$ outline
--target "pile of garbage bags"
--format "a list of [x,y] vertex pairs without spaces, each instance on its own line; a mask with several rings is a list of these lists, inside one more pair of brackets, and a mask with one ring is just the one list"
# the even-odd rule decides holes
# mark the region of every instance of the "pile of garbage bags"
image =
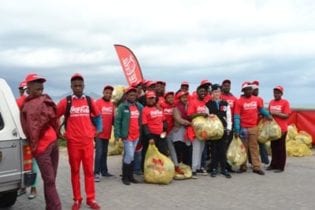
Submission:
[[145,182],[149,183],[160,184],[168,184],[173,180],[175,173],[175,167],[173,163],[169,158],[164,155],[160,153],[155,145],[153,140],[151,140],[146,153],[144,165],[144,178]]
[[311,135],[304,131],[298,131],[295,125],[293,124],[292,124],[288,126],[288,130],[286,140],[286,148],[288,156],[293,156],[297,157],[310,156],[312,155],[312,149],[311,151],[312,145],[312,139]]
[[280,139],[282,134],[280,126],[274,121],[276,120],[271,120],[261,119],[258,125],[258,141],[261,143],[265,143],[269,141],[276,140]]
[[215,115],[207,117],[205,117],[201,116],[197,117],[192,120],[192,126],[196,135],[196,137],[200,140],[216,140],[221,139],[224,133],[224,128],[222,123],[219,118]]
[[227,161],[231,167],[236,168],[240,166],[246,162],[247,160],[247,153],[246,148],[243,143],[239,137],[233,137],[233,139],[231,142],[227,151]]

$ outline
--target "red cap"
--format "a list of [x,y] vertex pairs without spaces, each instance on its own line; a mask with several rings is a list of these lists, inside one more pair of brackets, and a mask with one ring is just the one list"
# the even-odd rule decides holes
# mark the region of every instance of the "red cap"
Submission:
[[146,97],[149,98],[155,98],[156,96],[155,92],[153,91],[147,91],[146,93]]
[[207,85],[209,85],[210,87],[211,84],[212,83],[207,80],[202,80],[200,84],[200,86]]
[[186,91],[179,91],[176,95],[177,98],[179,98],[183,96],[183,95],[187,95],[190,94]]
[[110,89],[113,91],[114,89],[114,87],[110,85],[106,85],[103,90]]
[[222,81],[222,84],[227,83],[231,84],[231,81],[228,79],[226,79]]
[[251,83],[253,89],[258,89],[259,87],[259,81],[256,80]]
[[157,83],[153,81],[149,81],[146,83],[146,87],[149,87],[156,84]]
[[136,91],[138,90],[134,87],[131,86],[129,87],[126,89],[125,88],[125,92],[126,94],[132,91],[138,92]]
[[27,88],[27,84],[25,80],[23,81],[19,84],[19,89],[23,89]]
[[135,82],[130,85],[133,87],[137,87],[143,84],[142,81],[137,81],[139,82]]
[[71,81],[75,80],[76,79],[82,79],[80,80],[84,81],[84,79],[82,75],[78,73],[76,73],[71,77]]
[[251,83],[247,81],[245,82],[243,82],[242,85],[242,90],[245,88],[252,87]]
[[174,92],[170,91],[168,92],[166,92],[164,96],[165,99],[168,95],[174,95]]
[[161,84],[165,86],[166,84],[166,82],[162,81],[156,81],[156,84]]
[[279,85],[275,87],[274,90],[278,90],[281,91],[282,94],[284,90],[285,89],[281,86]]
[[189,86],[189,83],[187,81],[183,81],[181,84],[182,87],[184,85]]
[[34,74],[30,74],[26,76],[25,81],[27,83],[35,81],[44,82],[46,82],[46,79],[45,78],[38,75],[38,74],[32,73]]

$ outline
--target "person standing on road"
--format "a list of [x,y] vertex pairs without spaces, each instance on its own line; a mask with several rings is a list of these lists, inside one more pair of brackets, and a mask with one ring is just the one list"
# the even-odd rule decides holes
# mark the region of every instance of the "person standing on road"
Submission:
[[269,109],[270,113],[281,128],[282,134],[280,139],[273,141],[271,141],[271,148],[272,156],[271,163],[267,168],[267,170],[273,170],[276,172],[283,172],[285,168],[286,158],[286,143],[285,145],[288,123],[288,119],[291,112],[290,105],[288,101],[282,98],[283,93],[285,89],[281,86],[277,86],[273,89],[274,99],[270,101],[269,105]]
[[130,185],[130,182],[135,183],[139,182],[134,178],[133,174],[134,164],[134,156],[137,144],[139,140],[141,133],[141,122],[142,106],[137,100],[137,89],[133,87],[129,87],[125,92],[126,100],[118,106],[114,124],[114,133],[116,141],[122,140],[124,145],[124,150],[122,172],[122,182],[126,185]]
[[113,175],[108,172],[107,161],[107,159],[108,145],[110,137],[111,137],[112,127],[114,120],[115,106],[111,100],[112,93],[114,89],[112,86],[108,85],[104,87],[103,92],[103,97],[97,100],[96,103],[97,108],[101,111],[102,119],[103,130],[102,131],[95,139],[95,149],[96,147],[95,155],[94,174],[94,178],[95,182],[99,182],[101,177],[102,176],[106,177],[110,177]]
[[231,110],[228,103],[224,100],[221,99],[221,86],[215,83],[212,87],[212,99],[205,104],[209,110],[210,118],[212,114],[215,115],[219,118],[223,125],[224,129],[224,134],[221,139],[210,141],[210,153],[211,157],[210,170],[210,177],[216,177],[218,170],[218,166],[220,163],[221,173],[227,178],[231,178],[231,176],[226,168],[226,163],[227,137],[229,133],[230,133],[232,129],[232,125]]
[[[248,148],[251,155],[252,160],[253,172],[260,175],[266,174],[261,169],[261,163],[259,157],[258,145],[257,141],[258,135],[258,129],[257,125],[258,119],[258,114],[260,113],[265,117],[270,120],[273,118],[269,115],[268,111],[263,108],[263,104],[261,102],[257,97],[252,95],[252,87],[250,82],[244,82],[242,85],[242,90],[244,93],[236,102],[235,106],[234,121],[234,128],[236,136],[241,138],[246,148]],[[247,169],[246,161],[240,168],[240,172],[245,172]]]
[[43,94],[44,86],[46,79],[36,74],[29,74],[26,78],[27,86],[29,93],[24,102],[21,109],[21,122],[23,130],[31,147],[33,157],[36,159],[40,170],[44,185],[44,191],[46,206],[46,210],[62,210],[60,199],[56,187],[56,178],[59,158],[59,154],[57,136],[58,125],[57,118],[56,106],[52,99],[47,94]]
[[[57,106],[58,113],[58,117],[65,116],[65,136],[67,140],[67,147],[70,167],[71,169],[71,178],[74,202],[72,206],[72,210],[80,209],[82,200],[80,185],[80,166],[82,161],[84,174],[86,198],[87,199],[86,204],[92,209],[100,209],[100,207],[95,200],[95,188],[93,168],[94,146],[94,137],[98,135],[102,129],[101,122],[101,115],[94,101],[83,93],[84,87],[84,79],[82,75],[78,74],[74,74],[71,78],[71,87],[73,94],[69,97],[62,99]],[[95,121],[97,121],[97,130],[93,125],[91,116],[94,116]]]

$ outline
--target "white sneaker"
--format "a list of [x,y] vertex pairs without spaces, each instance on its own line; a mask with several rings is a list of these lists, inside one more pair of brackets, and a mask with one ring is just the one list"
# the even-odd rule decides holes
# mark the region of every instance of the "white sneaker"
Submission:
[[100,182],[101,177],[100,174],[95,174],[94,177],[94,181],[96,182]]

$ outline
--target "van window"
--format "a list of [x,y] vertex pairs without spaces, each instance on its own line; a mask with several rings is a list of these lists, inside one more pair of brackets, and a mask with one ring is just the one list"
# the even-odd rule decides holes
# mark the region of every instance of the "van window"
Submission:
[[4,124],[3,119],[1,113],[0,114],[0,130],[2,130],[4,126]]

